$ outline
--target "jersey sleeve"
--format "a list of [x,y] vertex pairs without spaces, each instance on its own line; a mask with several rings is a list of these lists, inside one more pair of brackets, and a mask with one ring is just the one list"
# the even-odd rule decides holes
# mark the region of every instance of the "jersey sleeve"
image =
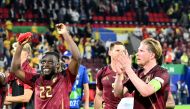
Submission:
[[69,92],[71,92],[73,84],[74,84],[76,77],[76,75],[72,75],[69,69],[67,69],[65,73],[66,73],[65,77],[66,83],[68,87]]
[[[126,80],[123,81],[123,86],[127,88],[129,93],[133,93],[134,90],[137,90],[130,79],[128,77],[127,75]],[[133,69],[137,75],[138,71],[137,70],[133,68]]]
[[70,81],[71,85],[73,85],[75,81],[76,77],[76,75],[71,74],[70,70],[68,68],[66,71],[66,76],[69,81]]
[[25,74],[25,78],[23,82],[31,86],[32,87],[34,87],[35,81],[36,79],[34,78],[38,75],[35,69],[30,66],[28,61],[25,61],[22,65],[22,70],[23,70]]
[[[153,79],[157,81],[161,84],[161,88],[164,87],[169,84],[170,80],[169,78],[170,78],[168,73],[166,69],[162,69],[158,71],[157,72]],[[169,86],[168,89],[169,91]]]
[[27,84],[24,84],[24,89],[31,89],[32,91],[32,87]]
[[6,79],[6,83],[8,83],[14,80],[15,80],[15,74],[10,72],[7,78]]
[[103,72],[103,68],[99,70],[96,75],[96,86],[99,90],[103,90],[103,85],[101,81]]
[[130,81],[132,80],[129,80],[125,82],[124,81],[123,86],[127,88],[129,93],[132,93],[135,89],[136,91],[136,89],[132,82]]

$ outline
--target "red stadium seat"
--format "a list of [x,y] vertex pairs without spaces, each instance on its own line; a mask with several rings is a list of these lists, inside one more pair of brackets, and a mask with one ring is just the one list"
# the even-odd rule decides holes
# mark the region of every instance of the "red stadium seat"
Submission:
[[3,8],[0,8],[0,13],[3,13]]
[[3,13],[4,13],[8,14],[9,12],[7,8],[5,8],[3,9]]

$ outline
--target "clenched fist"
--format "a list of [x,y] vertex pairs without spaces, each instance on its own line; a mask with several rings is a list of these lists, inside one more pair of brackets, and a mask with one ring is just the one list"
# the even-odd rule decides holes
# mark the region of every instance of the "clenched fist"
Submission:
[[59,34],[62,34],[67,33],[67,29],[65,25],[62,23],[58,23],[60,24],[56,24],[56,27]]
[[22,45],[23,45],[30,41],[31,37],[32,37],[32,33],[31,32],[27,32],[25,33],[21,33],[18,38],[17,40],[21,46]]

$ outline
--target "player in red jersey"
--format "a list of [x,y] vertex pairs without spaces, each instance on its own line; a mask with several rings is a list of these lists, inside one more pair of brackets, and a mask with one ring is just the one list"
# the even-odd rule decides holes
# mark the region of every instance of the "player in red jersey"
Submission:
[[112,60],[115,58],[117,58],[117,55],[125,51],[126,50],[124,44],[120,42],[117,41],[112,43],[111,44],[109,48],[109,56],[111,57],[111,61],[110,65],[106,66],[99,70],[96,76],[96,81],[97,85],[96,90],[96,94],[94,102],[94,107],[95,109],[99,109],[103,107],[105,109],[117,109],[117,106],[121,100],[121,97],[115,97],[113,91],[113,84],[115,80],[116,73],[113,70],[113,64]]
[[[15,77],[14,73],[8,73],[6,79],[7,85],[8,83],[10,87],[9,89],[11,90],[11,94],[8,90],[8,94],[9,93],[4,102],[4,105],[10,105],[12,109],[30,109],[34,107],[34,103],[33,90],[29,85],[23,83],[22,81]],[[21,57],[22,57],[21,60],[21,69],[22,67],[22,63],[26,62],[24,61],[29,61],[30,58],[32,54],[32,49],[31,51],[30,43],[29,45],[28,43],[24,45],[22,50]],[[13,49],[14,48],[12,52],[14,53],[16,49],[17,44],[16,41],[13,45]]]
[[[114,60],[115,65],[114,68],[117,73],[115,82],[114,93],[115,96],[119,96],[123,94],[123,92],[127,91],[131,93],[132,92],[134,92],[134,108],[132,109],[165,109],[166,107],[166,103],[168,95],[169,89],[169,75],[166,69],[163,68],[159,65],[162,63],[159,63],[161,59],[162,53],[162,48],[159,42],[156,40],[152,38],[148,38],[144,40],[140,43],[140,47],[138,48],[137,57],[137,63],[140,67],[140,69],[136,71],[134,71],[131,67],[131,60],[126,52],[126,54],[120,54],[116,60]],[[123,74],[127,75],[129,80],[123,84],[123,80],[122,76]]]
[[5,79],[6,78],[4,73],[0,72],[0,108],[2,109],[3,107],[3,103],[5,99],[6,93],[6,89],[7,91]]
[[60,60],[59,54],[55,52],[49,52],[45,53],[41,60],[41,73],[36,75],[36,71],[32,69],[29,65],[29,63],[25,62],[22,69],[20,67],[20,55],[24,44],[30,41],[30,36],[26,37],[24,41],[20,42],[18,46],[14,55],[11,67],[11,69],[17,77],[34,88],[35,90],[35,109],[69,109],[69,94],[71,90],[72,86],[71,86],[74,81],[77,74],[80,63],[81,57],[80,58],[80,53],[77,46],[74,42],[72,38],[67,31],[65,25],[61,23],[56,25],[59,34],[63,34],[62,35],[70,47],[70,51],[72,52],[72,60],[68,67],[69,68],[65,71],[66,73],[67,74],[63,75],[60,70],[61,65]]

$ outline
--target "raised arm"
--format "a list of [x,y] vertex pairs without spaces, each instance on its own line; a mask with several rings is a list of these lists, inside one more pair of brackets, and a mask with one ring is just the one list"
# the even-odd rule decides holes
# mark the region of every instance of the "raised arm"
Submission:
[[17,77],[22,80],[24,80],[25,76],[25,75],[21,68],[21,57],[20,57],[23,47],[22,45],[18,44],[14,55],[12,60],[11,67],[11,73],[14,73],[16,77]]
[[72,53],[72,60],[70,64],[69,65],[69,69],[73,75],[77,75],[81,60],[81,58],[79,50],[76,44],[73,40],[69,33],[68,32],[65,25],[61,23],[56,25],[59,35],[60,33],[64,38],[67,43],[68,43],[70,50]]
[[21,68],[21,53],[23,49],[23,46],[30,41],[31,35],[33,34],[29,33],[24,33],[19,35],[17,47],[12,60],[11,67],[11,73],[14,73],[16,77],[17,77],[23,81],[24,81],[25,77],[25,73],[24,72]]

